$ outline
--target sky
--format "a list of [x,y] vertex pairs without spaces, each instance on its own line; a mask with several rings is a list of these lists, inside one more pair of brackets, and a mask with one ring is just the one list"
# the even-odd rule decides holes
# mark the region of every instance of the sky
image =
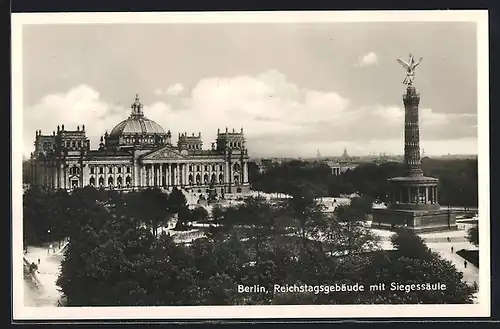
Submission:
[[405,72],[395,58],[407,59],[410,52],[423,60],[416,70],[414,85],[420,93],[420,130],[421,146],[426,155],[455,154],[477,154],[477,46],[475,23],[457,22],[353,22],[348,23],[176,24],[84,24],[24,25],[23,30],[23,152],[26,157],[32,152],[36,129],[50,135],[62,123],[68,131],[84,124],[93,149],[97,148],[100,136],[130,115],[130,107],[137,92],[144,107],[145,115],[173,133],[175,143],[179,133],[201,133],[205,149],[215,140],[217,129],[244,129],[250,157],[314,157],[318,151],[324,156],[340,156],[346,147],[350,155],[387,154],[403,154],[404,110],[402,100]]

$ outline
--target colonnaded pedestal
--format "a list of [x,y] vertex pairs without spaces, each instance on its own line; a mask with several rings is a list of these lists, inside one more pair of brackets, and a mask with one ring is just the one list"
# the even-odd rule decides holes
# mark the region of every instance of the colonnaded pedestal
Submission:
[[389,178],[390,187],[386,209],[373,209],[373,218],[372,227],[386,229],[405,228],[420,232],[430,232],[457,229],[455,212],[448,209],[442,209],[438,202],[439,198],[438,187],[439,179],[424,176],[420,166],[421,162],[420,153],[419,115],[418,110],[421,96],[413,85],[414,73],[415,68],[421,61],[416,62],[411,54],[409,62],[398,60],[405,68],[407,72],[407,76],[404,82],[406,89],[403,99],[405,109],[404,142],[404,162],[406,169],[406,176]]
[[137,95],[135,101],[131,106],[131,113],[129,117],[116,125],[110,132],[101,136],[98,149],[92,150],[86,134],[85,125],[79,126],[74,130],[67,130],[63,124],[50,134],[44,135],[40,130],[36,131],[34,151],[31,155],[30,185],[51,189],[64,189],[68,190],[88,186],[110,189],[129,190],[157,187],[167,190],[176,187],[191,192],[206,193],[210,184],[218,193],[243,193],[249,191],[248,174],[248,151],[243,131],[218,130],[216,139],[210,148],[204,148],[200,133],[179,133],[176,146],[171,142],[172,136],[170,129],[166,132],[160,125],[146,117],[143,112],[143,107]]

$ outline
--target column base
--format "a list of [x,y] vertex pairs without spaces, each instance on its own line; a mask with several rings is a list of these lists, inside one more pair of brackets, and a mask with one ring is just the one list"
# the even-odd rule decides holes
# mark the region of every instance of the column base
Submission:
[[418,210],[406,209],[373,209],[373,216],[372,227],[380,229],[393,230],[404,228],[420,233],[425,232],[432,232],[457,230],[456,218],[456,214],[453,210],[445,209]]

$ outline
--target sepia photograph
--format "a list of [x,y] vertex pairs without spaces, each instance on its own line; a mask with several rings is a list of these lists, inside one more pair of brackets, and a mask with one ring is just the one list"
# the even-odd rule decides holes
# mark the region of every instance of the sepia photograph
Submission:
[[267,12],[12,14],[12,179],[13,203],[12,234],[14,319],[182,319],[431,317],[484,317],[490,315],[490,270],[488,48],[487,11],[428,11],[356,12]]

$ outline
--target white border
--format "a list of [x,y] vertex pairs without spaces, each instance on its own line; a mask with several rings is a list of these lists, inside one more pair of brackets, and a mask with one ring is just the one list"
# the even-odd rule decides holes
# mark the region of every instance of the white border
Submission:
[[[12,14],[12,143],[13,255],[13,319],[18,320],[53,320],[62,319],[69,320],[92,319],[98,320],[111,319],[203,319],[280,318],[352,318],[411,317],[490,317],[490,246],[489,146],[488,12],[486,10],[468,11],[413,11],[293,12],[214,12],[180,13],[47,13]],[[471,305],[376,305],[322,306],[313,305],[287,306],[225,306],[195,307],[81,307],[37,308],[23,306],[22,243],[22,129],[23,102],[22,47],[22,26],[26,24],[92,24],[105,23],[109,24],[124,23],[160,24],[171,23],[290,23],[333,22],[388,22],[477,22],[478,55],[478,135],[479,213],[481,221],[479,236],[481,242],[480,257],[481,266],[479,276],[480,284],[479,303]]]

